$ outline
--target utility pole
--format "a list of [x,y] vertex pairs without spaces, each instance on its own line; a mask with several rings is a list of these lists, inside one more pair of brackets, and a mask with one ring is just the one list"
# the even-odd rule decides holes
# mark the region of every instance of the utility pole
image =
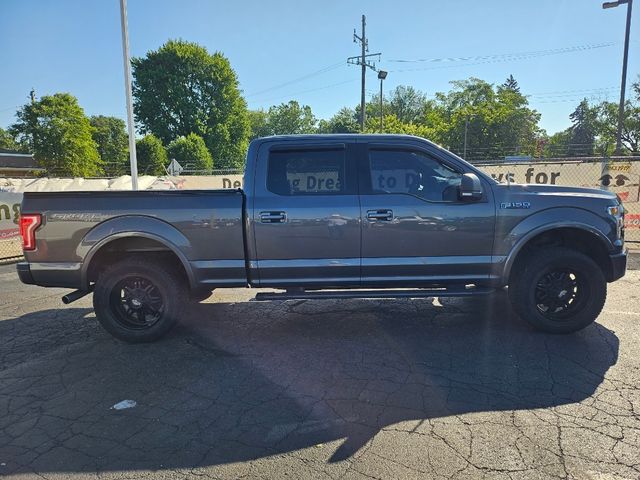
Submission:
[[362,25],[361,36],[357,35],[354,28],[353,39],[354,43],[360,43],[361,47],[361,55],[347,58],[347,64],[361,65],[361,100],[360,123],[360,128],[363,133],[365,127],[366,111],[365,82],[366,84],[366,69],[369,68],[375,71],[375,63],[369,63],[367,58],[377,56],[379,61],[381,53],[367,54],[368,50],[368,42],[365,31],[366,25],[366,19],[365,15],[362,15]]
[[622,134],[624,118],[624,110],[626,83],[627,69],[629,43],[631,20],[633,0],[618,0],[616,1],[603,3],[602,7],[605,9],[616,7],[623,4],[627,4],[627,12],[623,60],[620,97],[619,110],[617,130],[615,155],[621,155],[622,151]]

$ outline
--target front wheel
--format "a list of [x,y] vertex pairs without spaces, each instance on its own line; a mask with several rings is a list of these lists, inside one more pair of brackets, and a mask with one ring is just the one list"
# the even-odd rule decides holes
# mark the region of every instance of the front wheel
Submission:
[[512,305],[518,315],[539,330],[551,333],[571,333],[584,328],[594,322],[603,308],[606,298],[606,280],[601,269],[588,255],[566,248],[556,246],[533,251],[518,270],[512,276],[509,286],[509,294]]
[[162,263],[151,263],[140,258],[128,257],[110,266],[101,274],[96,283],[93,299],[94,308],[99,321],[104,328],[115,337],[126,342],[135,343],[155,341],[167,333],[175,324],[184,302],[188,297],[184,279],[171,267]]

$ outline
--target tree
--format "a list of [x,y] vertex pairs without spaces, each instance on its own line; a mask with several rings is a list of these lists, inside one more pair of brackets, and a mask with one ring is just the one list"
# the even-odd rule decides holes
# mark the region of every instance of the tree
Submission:
[[570,142],[571,134],[568,128],[550,136],[546,141],[543,152],[545,157],[563,157],[567,156]]
[[[497,87],[476,77],[465,80],[452,82],[453,88],[447,93],[437,93],[435,99],[425,102],[420,123],[430,127],[433,136],[432,140],[445,146],[471,160],[493,160],[502,158],[506,155],[535,154],[542,131],[538,126],[540,114],[529,107],[527,98],[515,88]],[[465,130],[467,148],[465,153]]]
[[269,125],[269,114],[265,110],[262,109],[258,110],[249,110],[249,120],[251,128],[250,140],[261,137],[272,135]]
[[516,80],[513,76],[512,73],[506,80],[503,84],[498,87],[498,91],[504,90],[508,90],[516,93],[520,93],[520,88],[517,81]]
[[[636,155],[640,152],[640,76],[637,81],[632,84],[633,97],[625,102],[624,114],[621,139],[623,149],[623,153],[627,152]],[[598,107],[598,120],[597,124],[598,136],[597,142],[598,146],[598,150],[608,154],[613,154],[615,150],[618,123],[619,109],[619,104],[616,102],[608,102],[604,101]]]
[[406,86],[400,85],[391,91],[389,101],[389,113],[396,116],[400,122],[407,123],[417,123],[422,114],[426,99],[425,94],[411,86]]
[[568,129],[569,135],[569,143],[567,151],[567,156],[590,156],[594,154],[595,141],[598,130],[598,113],[596,108],[590,106],[587,100],[583,99],[571,115],[570,113],[570,119],[573,125]]
[[267,119],[268,130],[271,135],[294,134],[304,134],[315,133],[317,120],[313,114],[311,108],[307,105],[301,105],[296,101],[290,101],[287,103],[283,103],[277,106],[269,107]]
[[132,59],[134,82],[133,89],[135,114],[143,133],[153,133],[166,144],[179,137],[194,133],[202,137],[211,153],[221,167],[239,166],[243,164],[250,133],[250,127],[246,104],[240,93],[238,79],[227,58],[220,51],[210,55],[205,48],[197,44],[180,40],[170,40],[157,50],[148,52],[145,57]]
[[182,167],[188,170],[197,170],[210,172],[213,167],[213,159],[205,144],[204,140],[198,135],[192,133],[184,137],[180,137],[169,144],[167,151],[169,159],[174,159],[180,163]]
[[139,173],[146,175],[163,175],[166,171],[165,169],[168,164],[168,158],[167,153],[160,139],[152,134],[149,134],[144,137],[136,141],[136,149],[138,169]]
[[92,137],[93,129],[83,110],[79,105],[75,97],[67,93],[57,93],[25,105],[19,109],[16,115],[18,120],[10,129],[26,147],[33,152],[37,162],[51,174],[65,176],[80,176],[85,177],[98,175],[102,172],[101,161],[96,144]]
[[119,118],[99,115],[90,117],[90,122],[93,128],[92,137],[97,145],[97,149],[104,167],[105,173],[110,176],[116,176],[125,174],[130,170],[129,165],[128,138],[125,122]]
[[317,131],[320,133],[358,133],[360,129],[356,112],[352,108],[344,107],[328,120],[319,120]]
[[12,133],[0,127],[0,149],[10,150],[15,151],[21,151],[20,146]]

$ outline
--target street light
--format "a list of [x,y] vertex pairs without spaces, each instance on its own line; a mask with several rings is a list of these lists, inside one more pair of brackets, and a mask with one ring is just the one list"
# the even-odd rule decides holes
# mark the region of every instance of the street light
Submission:
[[120,0],[121,26],[123,54],[125,85],[127,116],[129,143],[130,166],[131,174],[132,190],[138,190],[138,177],[134,122],[132,102],[131,73],[131,68],[129,50],[127,11],[127,5],[126,0]]
[[626,84],[627,66],[629,43],[632,8],[633,0],[619,0],[612,2],[606,2],[602,4],[603,9],[613,8],[623,4],[627,4],[626,30],[625,35],[624,49],[622,73],[619,110],[616,144],[616,154],[620,156],[622,144],[621,141],[624,117],[624,108]]
[[386,78],[389,72],[381,70],[379,71],[378,72],[378,79],[380,79],[380,133],[383,133],[383,82]]

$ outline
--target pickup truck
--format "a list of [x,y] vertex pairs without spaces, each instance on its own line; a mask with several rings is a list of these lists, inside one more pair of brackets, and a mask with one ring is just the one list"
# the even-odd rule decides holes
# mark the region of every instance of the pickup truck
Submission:
[[398,135],[306,135],[269,137],[255,140],[249,146],[242,190],[25,193],[20,222],[25,261],[16,265],[20,279],[26,284],[77,289],[62,299],[67,304],[93,291],[93,305],[100,324],[115,337],[128,342],[152,341],[167,333],[178,320],[188,301],[200,301],[217,288],[252,287],[273,289],[256,295],[256,300],[428,297],[487,295],[505,286],[516,314],[545,332],[566,333],[584,328],[597,318],[606,300],[607,284],[625,275],[627,255],[624,244],[624,209],[617,195],[601,190],[543,185],[501,184],[455,155],[422,138]]

